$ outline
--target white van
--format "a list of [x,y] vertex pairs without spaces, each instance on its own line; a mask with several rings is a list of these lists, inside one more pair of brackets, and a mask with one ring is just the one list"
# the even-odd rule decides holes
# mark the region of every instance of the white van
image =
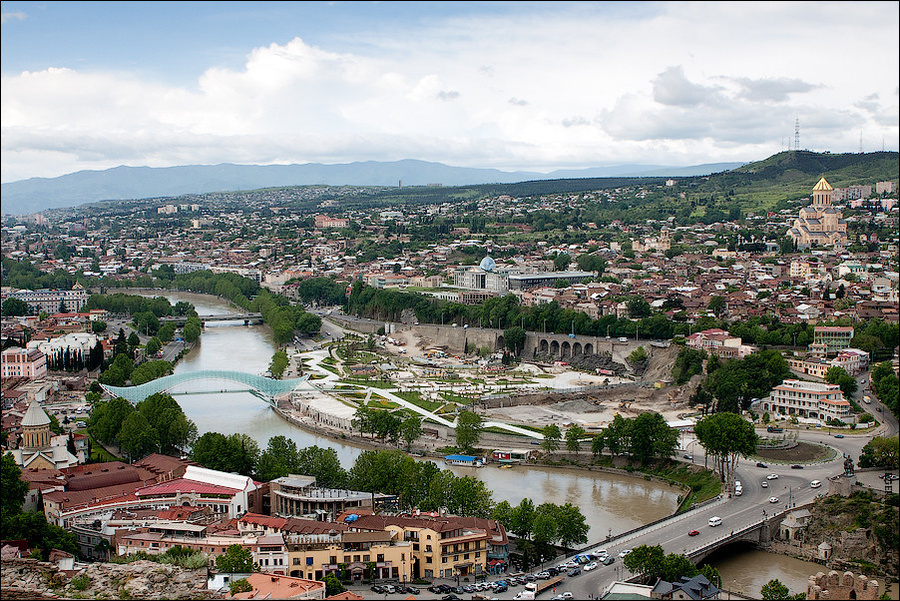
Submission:
[[722,524],[722,518],[718,516],[713,516],[715,517],[711,517],[708,521],[708,525],[711,527],[715,527],[718,526]]
[[821,486],[821,482],[818,480],[814,480],[810,483],[810,487],[813,488],[818,488]]

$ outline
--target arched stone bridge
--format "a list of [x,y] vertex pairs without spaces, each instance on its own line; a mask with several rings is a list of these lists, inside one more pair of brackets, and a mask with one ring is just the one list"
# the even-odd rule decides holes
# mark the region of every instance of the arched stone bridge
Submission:
[[307,381],[308,376],[286,380],[279,380],[247,373],[222,370],[203,370],[199,371],[171,375],[156,379],[141,385],[122,387],[100,384],[106,392],[115,397],[121,397],[133,403],[141,401],[154,394],[169,390],[183,383],[196,380],[224,380],[245,384],[265,398],[270,404],[274,402],[274,398],[291,391]]
[[580,355],[592,355],[612,352],[615,340],[594,336],[571,336],[563,334],[544,334],[537,332],[527,332],[525,346],[521,355],[525,357],[548,356],[560,359],[565,359]]

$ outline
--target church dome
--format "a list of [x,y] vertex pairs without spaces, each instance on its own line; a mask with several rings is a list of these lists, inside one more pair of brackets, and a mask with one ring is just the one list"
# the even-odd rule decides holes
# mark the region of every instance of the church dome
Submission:
[[21,424],[22,426],[37,427],[47,425],[51,423],[51,420],[37,402],[32,402],[29,406],[24,415]]
[[816,185],[812,191],[833,191],[833,187],[829,184],[823,176]]
[[485,256],[482,260],[479,267],[485,271],[493,271],[496,266],[495,261],[489,256]]

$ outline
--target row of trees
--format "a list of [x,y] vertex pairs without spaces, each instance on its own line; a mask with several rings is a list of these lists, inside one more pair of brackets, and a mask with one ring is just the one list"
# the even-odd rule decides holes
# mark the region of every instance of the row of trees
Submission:
[[586,543],[589,528],[580,509],[570,503],[559,505],[551,503],[544,503],[536,507],[530,498],[526,498],[514,507],[507,501],[502,501],[493,508],[492,517],[501,523],[507,530],[519,538],[517,546],[523,553],[524,570],[545,558],[555,556],[554,544],[558,544],[566,549]]
[[871,370],[870,377],[870,385],[872,389],[881,401],[893,412],[895,416],[900,415],[900,383],[889,361],[885,361],[877,365]]
[[127,456],[130,460],[137,460],[153,452],[175,455],[179,455],[196,439],[197,429],[193,422],[187,418],[178,404],[170,395],[159,393],[150,396],[135,405],[120,397],[105,401],[94,398],[93,406],[88,423],[89,432],[98,440],[104,443],[117,445]]
[[691,397],[691,403],[702,407],[705,412],[714,411],[738,413],[749,408],[753,399],[765,397],[777,385],[790,375],[790,370],[787,362],[778,350],[763,350],[739,360],[733,359],[722,362],[716,357],[710,358],[707,363],[707,377]]
[[708,565],[704,565],[699,568],[686,556],[682,554],[672,553],[666,554],[661,545],[640,545],[632,550],[623,560],[625,567],[633,573],[639,576],[643,583],[653,583],[660,579],[669,582],[677,582],[683,577],[691,578],[699,574],[704,575],[713,585],[721,587],[721,576],[715,567]]
[[673,455],[678,446],[678,431],[669,426],[661,414],[653,412],[645,412],[635,418],[625,418],[617,413],[612,422],[592,439],[591,449],[593,454],[598,456],[605,448],[614,456],[626,454],[643,464],[667,459]]
[[417,415],[409,414],[402,411],[396,412],[371,407],[366,404],[360,404],[355,413],[351,426],[364,434],[368,433],[383,440],[388,440],[395,444],[402,439],[408,448],[420,437],[423,431],[421,418]]

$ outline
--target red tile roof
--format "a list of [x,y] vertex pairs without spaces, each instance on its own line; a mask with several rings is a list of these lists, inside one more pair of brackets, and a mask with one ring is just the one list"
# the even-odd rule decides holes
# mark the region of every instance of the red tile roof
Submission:
[[238,489],[181,478],[180,478],[138,489],[135,493],[138,497],[142,497],[158,495],[169,495],[181,492],[193,492],[201,494],[216,494],[232,496],[242,491]]

